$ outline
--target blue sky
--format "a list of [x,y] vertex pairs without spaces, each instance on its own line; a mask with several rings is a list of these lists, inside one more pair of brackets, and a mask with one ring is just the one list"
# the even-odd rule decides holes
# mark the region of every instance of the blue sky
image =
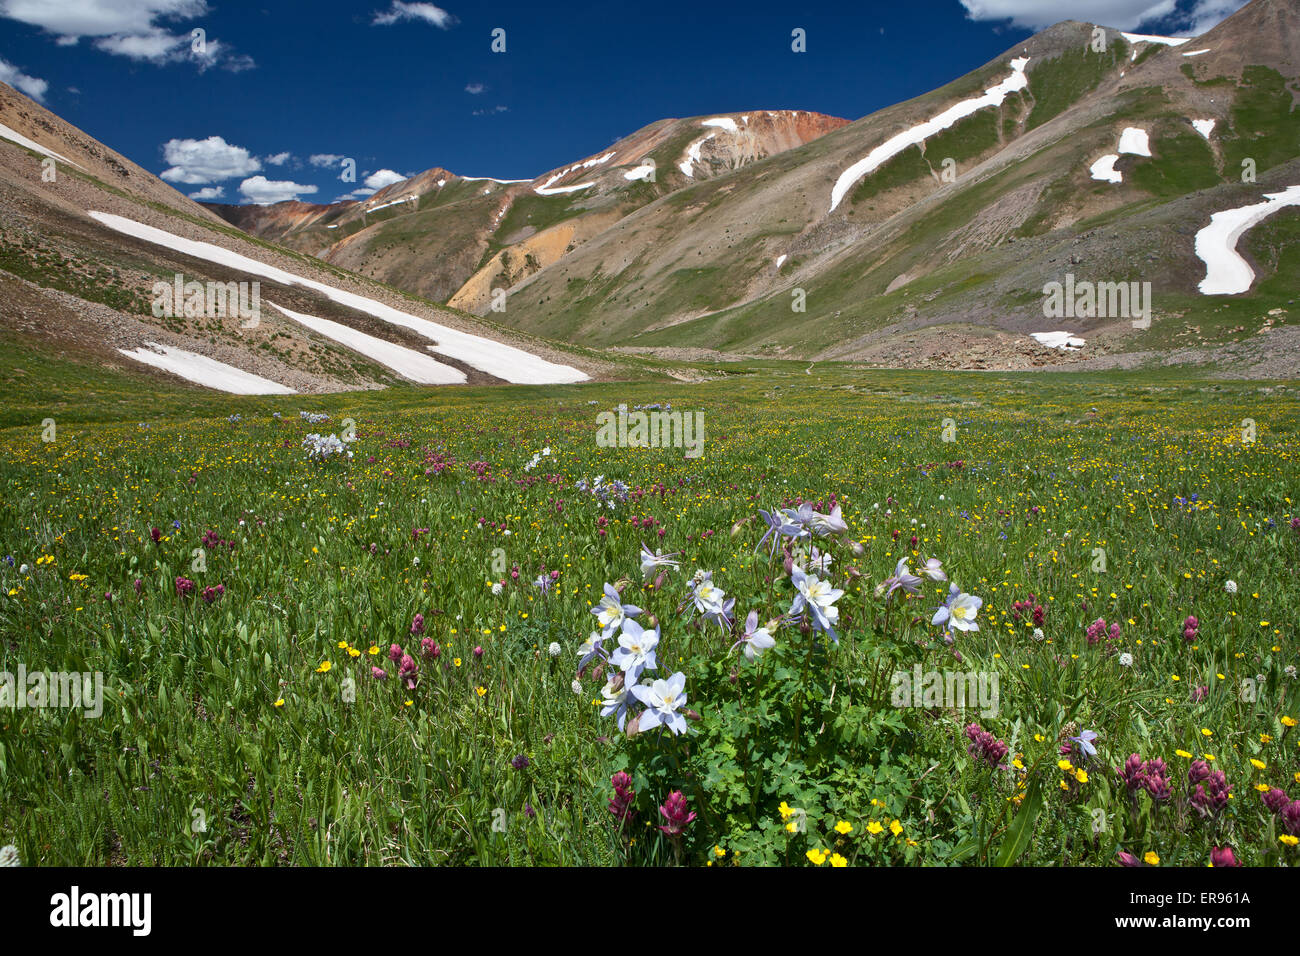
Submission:
[[[990,60],[1043,25],[1071,18],[1148,32],[1199,33],[1243,4],[1243,0],[911,0],[907,2],[707,4],[672,0],[636,5],[602,2],[512,3],[333,0],[0,0],[0,78],[41,100],[48,108],[188,194],[228,202],[270,201],[289,197],[328,203],[436,165],[472,177],[529,178],[587,156],[656,119],[761,109],[805,109],[854,119],[934,88]],[[356,183],[340,182],[343,156],[356,161]],[[793,29],[806,30],[806,53],[791,51]],[[496,28],[505,30],[505,53],[491,51]]]

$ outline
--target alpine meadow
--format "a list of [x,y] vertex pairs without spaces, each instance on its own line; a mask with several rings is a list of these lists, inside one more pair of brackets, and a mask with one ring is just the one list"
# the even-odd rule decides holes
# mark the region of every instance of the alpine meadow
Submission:
[[0,862],[27,867],[1294,867],[1300,860],[1300,6],[1293,0],[1139,2],[926,0],[912,10],[789,8],[688,12],[474,10],[388,0],[312,5],[310,37],[281,26],[301,13],[188,0],[0,2]]

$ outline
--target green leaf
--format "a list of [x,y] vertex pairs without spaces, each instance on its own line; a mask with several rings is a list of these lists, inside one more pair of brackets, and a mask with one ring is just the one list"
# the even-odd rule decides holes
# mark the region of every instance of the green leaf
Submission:
[[995,862],[997,867],[1005,867],[1013,865],[1025,851],[1032,840],[1034,824],[1042,808],[1043,800],[1039,779],[1035,778],[1017,814],[1013,820],[1004,839]]

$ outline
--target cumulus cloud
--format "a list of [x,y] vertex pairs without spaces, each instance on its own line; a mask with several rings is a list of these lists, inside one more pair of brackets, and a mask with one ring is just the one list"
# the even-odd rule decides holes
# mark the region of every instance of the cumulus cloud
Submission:
[[364,186],[374,191],[405,180],[407,177],[389,169],[382,169],[366,176],[364,180]]
[[1247,0],[1198,0],[1186,14],[1180,13],[1175,19],[1180,31],[1193,35],[1198,35],[1209,30],[1244,6]]
[[1072,19],[1130,30],[1146,22],[1164,17],[1175,11],[1175,0],[960,0],[970,18],[979,21],[991,20],[1000,21],[1009,20],[1013,25],[1033,30],[1040,29],[1068,19]]
[[1036,30],[1067,19],[1071,19],[1133,31],[1144,25],[1151,29],[1182,35],[1198,35],[1210,29],[1245,5],[1248,0],[960,0],[970,19],[980,21],[1009,21],[1015,26]]
[[201,71],[217,65],[236,72],[255,66],[250,56],[234,54],[225,43],[204,37],[202,44],[196,43],[191,31],[175,33],[161,24],[190,20],[210,12],[206,0],[0,0],[0,15],[44,30],[61,46],[76,45],[82,37],[91,38],[95,47],[104,52],[158,65],[184,61],[193,62]]
[[423,2],[403,2],[403,0],[394,0],[386,11],[375,12],[371,25],[388,26],[403,21],[423,21],[446,31],[457,22],[456,18],[445,10],[431,3]]
[[309,163],[313,166],[320,168],[327,168],[332,167],[340,163],[345,157],[338,154],[314,154],[309,157]]
[[300,184],[289,181],[271,181],[261,174],[244,180],[240,185],[239,192],[253,204],[267,204],[296,199],[302,194],[315,194],[319,188],[313,185]]
[[227,143],[221,136],[211,136],[203,140],[173,138],[163,145],[164,160],[171,166],[160,175],[164,180],[189,185],[197,185],[216,182],[250,174],[261,169],[261,164],[247,149]]
[[264,157],[264,162],[270,165],[277,166],[281,166],[292,160],[292,154],[288,151],[278,153]]
[[189,194],[189,198],[196,201],[210,201],[224,197],[224,187],[218,186],[209,186],[201,189],[194,193]]
[[48,90],[48,81],[28,75],[15,66],[0,58],[0,81],[24,93],[35,101],[43,103],[45,95]]

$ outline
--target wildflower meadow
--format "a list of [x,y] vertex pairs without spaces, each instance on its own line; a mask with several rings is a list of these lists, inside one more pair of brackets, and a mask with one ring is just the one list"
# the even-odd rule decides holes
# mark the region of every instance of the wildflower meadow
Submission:
[[[6,414],[0,449],[0,846],[22,865],[399,865],[874,866],[880,865],[1289,866],[1300,860],[1300,504],[1300,408],[1288,387],[1118,373],[1091,376],[910,373],[764,363],[695,384],[616,384],[207,399],[181,390],[103,410],[88,396],[45,414],[36,398]],[[636,409],[692,415],[692,445],[638,435]],[[600,436],[615,412],[632,424]]]

